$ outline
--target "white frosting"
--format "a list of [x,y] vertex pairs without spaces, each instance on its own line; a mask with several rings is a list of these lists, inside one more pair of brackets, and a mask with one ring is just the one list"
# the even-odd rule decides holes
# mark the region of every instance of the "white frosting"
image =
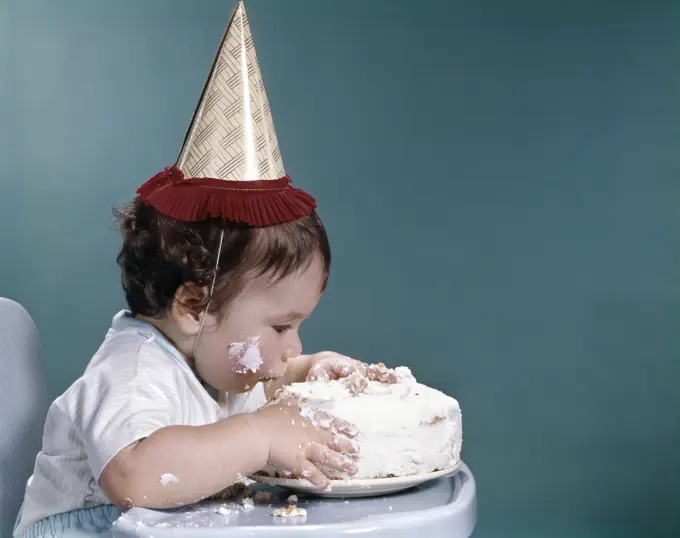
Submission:
[[165,473],[166,474],[162,474],[159,480],[160,484],[164,487],[165,487],[172,483],[177,483],[178,481],[177,477],[173,474]]
[[276,399],[292,396],[302,398],[303,415],[309,416],[320,410],[354,424],[359,430],[358,440],[360,449],[358,472],[353,478],[380,478],[390,476],[406,476],[451,468],[459,463],[462,440],[462,425],[460,408],[457,401],[437,390],[418,383],[408,368],[400,367],[393,371],[397,377],[397,383],[391,384],[357,378],[356,374],[340,380],[297,383],[284,388]]
[[231,516],[236,515],[239,513],[238,509],[229,508],[229,507],[225,505],[218,507],[217,512],[218,514],[226,516]]
[[261,356],[259,344],[260,336],[258,336],[251,338],[244,342],[234,342],[230,344],[228,349],[230,358],[236,361],[245,368],[246,371],[256,372],[262,363],[263,360]]

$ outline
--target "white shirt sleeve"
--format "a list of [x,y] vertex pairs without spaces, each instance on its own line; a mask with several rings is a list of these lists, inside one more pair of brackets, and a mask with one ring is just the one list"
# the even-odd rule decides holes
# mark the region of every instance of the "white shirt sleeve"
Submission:
[[164,427],[183,423],[180,385],[182,378],[168,361],[174,360],[155,347],[143,344],[137,351],[122,359],[117,357],[115,367],[101,367],[90,371],[79,381],[80,385],[75,398],[71,398],[72,405],[78,406],[69,413],[75,420],[94,477],[98,480],[105,467],[122,449]]

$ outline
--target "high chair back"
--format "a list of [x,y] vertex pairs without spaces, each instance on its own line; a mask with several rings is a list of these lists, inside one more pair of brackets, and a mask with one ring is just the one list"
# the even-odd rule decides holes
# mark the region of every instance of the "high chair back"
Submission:
[[26,483],[33,470],[34,460],[40,448],[43,425],[48,407],[46,383],[38,333],[30,314],[19,303],[0,297],[0,537],[11,537],[15,519],[22,503]]

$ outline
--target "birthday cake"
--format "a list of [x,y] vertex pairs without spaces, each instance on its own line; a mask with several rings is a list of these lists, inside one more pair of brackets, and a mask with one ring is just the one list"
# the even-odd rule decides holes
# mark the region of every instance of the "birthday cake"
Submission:
[[357,473],[353,479],[366,479],[400,477],[456,468],[459,462],[462,440],[462,424],[460,407],[456,400],[435,389],[418,383],[407,367],[401,367],[391,370],[379,365],[370,368],[379,368],[385,376],[373,376],[370,380],[358,373],[338,380],[297,383],[287,386],[276,395],[277,400],[290,397],[299,399],[303,416],[313,417],[316,412],[322,411],[355,425],[359,432],[357,438],[360,450]]

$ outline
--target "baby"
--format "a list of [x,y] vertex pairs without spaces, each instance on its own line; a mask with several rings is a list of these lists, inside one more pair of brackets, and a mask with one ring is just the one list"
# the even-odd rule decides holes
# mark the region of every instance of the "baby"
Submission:
[[[135,506],[169,509],[212,496],[241,478],[270,465],[305,477],[320,488],[328,487],[328,476],[355,474],[356,430],[340,420],[311,422],[301,417],[294,405],[261,406],[280,386],[309,379],[342,377],[359,371],[370,377],[373,370],[354,360],[331,352],[301,356],[300,325],[314,310],[327,282],[331,257],[326,231],[315,212],[291,222],[264,227],[250,227],[218,219],[189,223],[167,217],[140,198],[118,212],[124,241],[118,260],[129,310],[115,316],[111,329],[81,378],[51,405],[47,418],[42,450],[37,457],[34,474],[28,486],[16,535],[43,536],[50,520],[67,521],[75,510],[80,520],[110,522],[120,510]],[[213,270],[219,267],[212,291]],[[216,257],[222,243],[219,264]]]
[[37,458],[13,536],[26,538],[106,535],[121,511],[134,506],[162,509],[186,505],[216,495],[240,479],[268,466],[302,476],[323,490],[333,477],[356,474],[357,432],[353,426],[331,417],[303,418],[295,401],[266,401],[283,385],[306,380],[338,378],[358,373],[369,378],[384,374],[355,360],[330,352],[301,356],[300,325],[313,312],[327,284],[331,257],[328,239],[311,196],[292,186],[284,168],[243,5],[239,4],[224,37],[175,166],[166,169],[139,187],[137,199],[117,212],[124,242],[118,258],[128,309],[116,315],[102,344],[82,376],[51,405],[46,421],[42,449]]

